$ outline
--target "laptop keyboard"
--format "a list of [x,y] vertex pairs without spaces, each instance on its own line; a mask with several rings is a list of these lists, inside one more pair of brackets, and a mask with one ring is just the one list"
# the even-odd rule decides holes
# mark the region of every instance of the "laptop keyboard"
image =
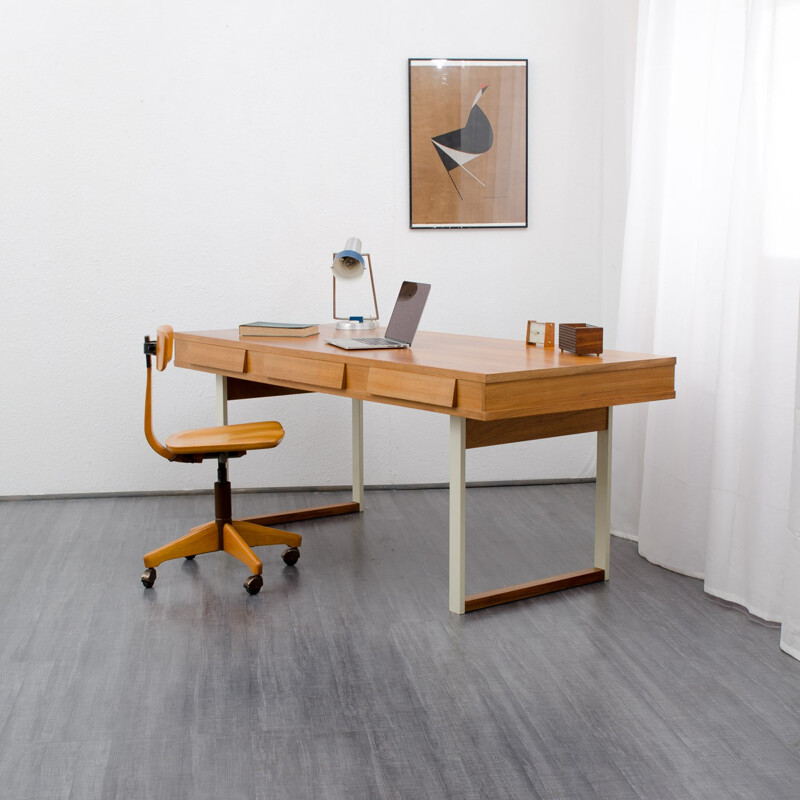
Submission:
[[397,343],[391,340],[385,338],[379,337],[375,338],[363,337],[357,337],[355,341],[361,342],[367,345],[373,346],[388,345],[396,345]]

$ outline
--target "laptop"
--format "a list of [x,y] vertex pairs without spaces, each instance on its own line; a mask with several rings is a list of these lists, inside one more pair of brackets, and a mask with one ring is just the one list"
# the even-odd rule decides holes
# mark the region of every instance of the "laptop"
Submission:
[[345,337],[324,340],[329,344],[346,350],[409,348],[416,332],[423,312],[430,288],[429,284],[405,281],[402,284],[384,337]]

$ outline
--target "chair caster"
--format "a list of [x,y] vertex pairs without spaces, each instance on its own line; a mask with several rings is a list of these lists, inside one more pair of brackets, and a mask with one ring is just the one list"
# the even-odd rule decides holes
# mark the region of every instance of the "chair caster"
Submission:
[[147,568],[142,575],[141,580],[142,583],[145,588],[152,588],[156,580],[157,574],[155,568]]
[[189,561],[194,560],[196,556],[194,555],[187,555],[189,556],[185,556],[185,560]]
[[247,578],[243,585],[247,592],[251,595],[257,595],[263,585],[263,579],[261,575],[254,574]]
[[296,547],[292,547],[285,550],[282,554],[282,558],[285,564],[289,566],[296,564],[300,556],[300,550]]

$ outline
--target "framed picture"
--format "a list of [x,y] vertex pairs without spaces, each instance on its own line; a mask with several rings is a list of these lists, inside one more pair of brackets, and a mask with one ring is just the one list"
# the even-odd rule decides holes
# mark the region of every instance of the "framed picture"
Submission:
[[409,59],[410,228],[527,227],[527,60],[431,59]]

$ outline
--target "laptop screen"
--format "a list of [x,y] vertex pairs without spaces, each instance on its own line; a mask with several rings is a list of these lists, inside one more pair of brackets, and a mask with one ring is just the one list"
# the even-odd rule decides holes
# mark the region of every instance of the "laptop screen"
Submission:
[[405,343],[410,345],[418,328],[431,285],[417,282],[403,281],[398,297],[385,333],[386,338]]

